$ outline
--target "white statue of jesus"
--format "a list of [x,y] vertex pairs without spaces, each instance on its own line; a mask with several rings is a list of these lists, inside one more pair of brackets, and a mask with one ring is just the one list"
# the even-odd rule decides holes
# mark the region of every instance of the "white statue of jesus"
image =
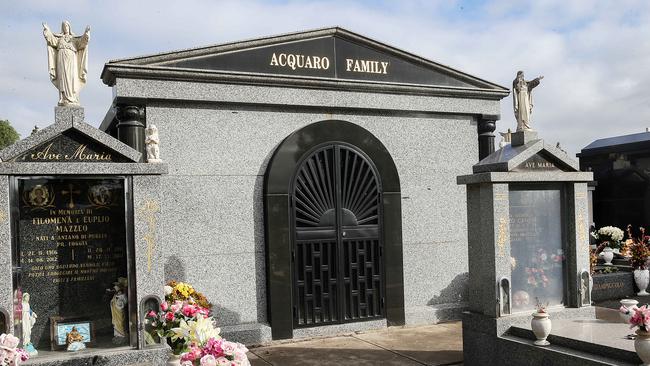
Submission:
[[71,31],[70,24],[67,20],[62,23],[61,33],[53,34],[46,23],[43,23],[43,33],[47,43],[48,55],[48,66],[50,78],[52,82],[59,91],[59,98],[58,105],[62,106],[67,105],[79,105],[79,92],[86,82],[88,63],[88,45],[90,33],[89,25],[82,36],[75,36]]
[[532,80],[528,81],[525,80],[523,71],[518,71],[516,77],[513,81],[513,105],[515,117],[517,121],[517,132],[521,131],[532,130],[531,125],[531,117],[533,105],[532,100],[532,89],[539,85],[544,76],[540,76]]

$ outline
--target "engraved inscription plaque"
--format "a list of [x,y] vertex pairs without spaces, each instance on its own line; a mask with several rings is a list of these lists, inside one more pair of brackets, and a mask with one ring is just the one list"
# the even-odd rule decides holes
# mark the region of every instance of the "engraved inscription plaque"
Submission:
[[544,304],[548,302],[550,306],[563,304],[565,291],[565,262],[561,218],[561,189],[512,189],[510,193],[510,228],[512,279],[513,312],[527,311],[535,309],[536,297]]
[[[31,332],[31,341],[37,349],[45,349],[50,347],[50,317],[93,319],[98,339],[104,337],[110,342],[113,332],[111,317],[110,296],[107,292],[120,277],[127,277],[125,178],[51,178],[27,177],[14,179],[13,220],[16,233],[13,257],[14,265],[16,317],[21,319],[24,294],[29,294],[29,307],[37,316]],[[17,322],[15,332],[22,334],[22,326]]]

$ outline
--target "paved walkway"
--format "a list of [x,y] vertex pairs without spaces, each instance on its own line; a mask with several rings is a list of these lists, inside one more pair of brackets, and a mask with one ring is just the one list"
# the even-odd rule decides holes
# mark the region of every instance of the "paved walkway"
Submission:
[[404,366],[439,365],[452,366],[462,365],[463,358],[462,347],[462,326],[460,322],[416,327],[393,327],[380,330],[363,332],[333,337],[287,342],[275,342],[265,346],[250,349],[249,356],[252,366],[337,365],[399,365]]

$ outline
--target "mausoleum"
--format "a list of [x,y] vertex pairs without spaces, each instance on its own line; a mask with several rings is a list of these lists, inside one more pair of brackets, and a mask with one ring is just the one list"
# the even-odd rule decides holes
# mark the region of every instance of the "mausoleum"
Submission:
[[419,324],[457,318],[467,302],[467,257],[466,202],[463,188],[456,186],[456,176],[468,173],[479,158],[479,139],[488,155],[501,100],[509,89],[337,27],[107,62],[100,78],[113,89],[114,98],[100,129],[143,152],[145,126],[156,125],[160,136],[160,157],[169,167],[169,174],[161,177],[162,253],[166,278],[195,282],[217,304],[216,317],[224,332],[248,342],[406,324]]

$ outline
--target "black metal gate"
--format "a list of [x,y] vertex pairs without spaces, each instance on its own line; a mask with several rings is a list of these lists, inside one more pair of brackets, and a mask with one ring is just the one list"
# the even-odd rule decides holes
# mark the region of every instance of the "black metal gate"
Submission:
[[318,149],[305,158],[295,174],[292,188],[293,268],[293,306],[295,327],[313,326],[364,320],[384,317],[384,278],[381,199],[382,191],[375,167],[363,154],[350,145],[331,144]]

